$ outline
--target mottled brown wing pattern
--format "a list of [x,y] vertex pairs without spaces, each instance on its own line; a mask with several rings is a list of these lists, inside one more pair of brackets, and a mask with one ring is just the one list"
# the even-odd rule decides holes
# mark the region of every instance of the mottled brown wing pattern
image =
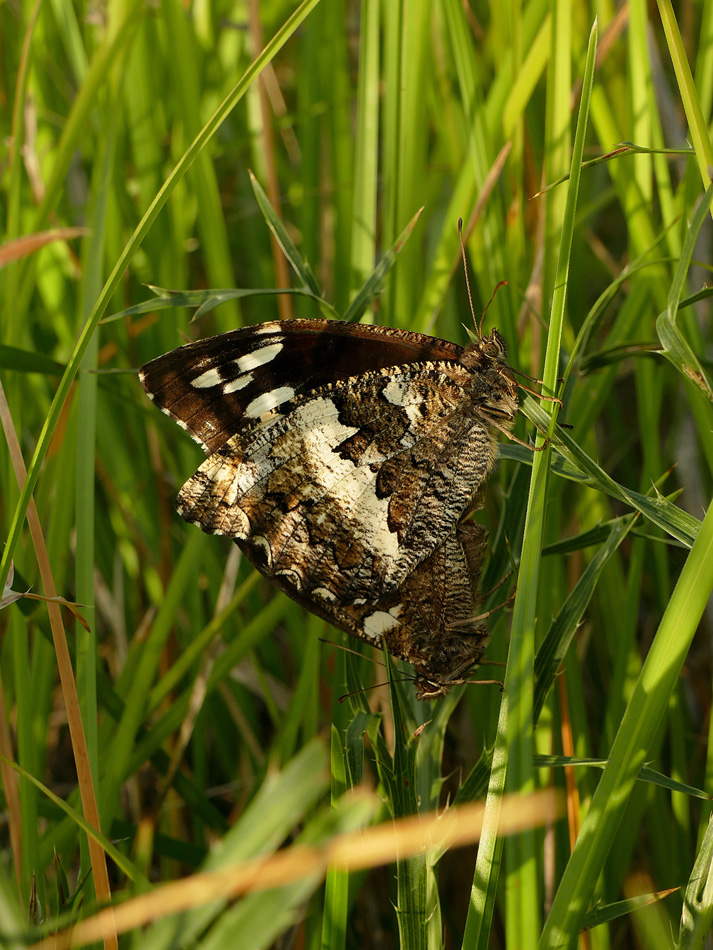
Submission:
[[266,566],[271,575],[285,575],[302,595],[330,603],[377,602],[404,582],[414,568],[442,543],[472,506],[495,461],[495,445],[478,414],[465,409],[469,403],[462,387],[436,363],[415,367],[386,369],[351,380],[347,387],[328,386],[292,401],[252,427],[245,427],[207,460],[181,490],[176,504],[182,517],[210,533],[222,534],[263,548]]
[[495,460],[497,433],[511,428],[518,403],[517,388],[506,362],[506,347],[497,330],[466,347],[406,331],[320,320],[296,320],[250,327],[187,345],[150,362],[139,373],[150,398],[202,445],[209,457],[181,490],[176,505],[182,516],[207,532],[231,536],[259,570],[296,601],[346,631],[413,664],[419,698],[441,696],[480,660],[489,635],[483,622],[477,619],[478,584],[485,548],[485,530],[465,520],[481,505],[486,482]]
[[418,698],[433,700],[464,680],[468,672],[481,660],[489,639],[487,625],[477,617],[480,600],[478,594],[479,578],[486,550],[487,532],[477,523],[460,524],[443,543],[411,573],[402,586],[377,603],[342,605],[307,598],[291,582],[287,575],[276,577],[266,568],[262,550],[248,541],[236,542],[251,562],[293,599],[335,626],[378,648],[385,643],[390,655],[413,664]]
[[336,321],[298,319],[265,323],[232,331],[182,346],[153,360],[141,368],[139,375],[147,394],[156,405],[183,428],[209,453],[214,452],[242,427],[293,398],[320,387],[385,367],[435,360],[458,360],[464,351],[455,344],[414,332]]

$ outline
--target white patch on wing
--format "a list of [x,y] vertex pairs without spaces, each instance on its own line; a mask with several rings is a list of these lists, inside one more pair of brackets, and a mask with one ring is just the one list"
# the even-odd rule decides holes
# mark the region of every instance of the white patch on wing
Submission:
[[253,378],[251,373],[246,373],[246,374],[225,383],[222,390],[225,395],[238,391],[246,386],[251,382]]
[[408,381],[402,379],[394,378],[383,388],[383,395],[385,399],[393,405],[402,407],[411,423],[417,423],[420,421],[422,414],[421,410],[422,398],[419,393],[414,391],[411,385]]
[[[306,579],[287,571],[304,553],[303,500],[309,501],[309,516],[313,524],[333,523],[341,538],[353,533],[360,546],[386,562],[397,560],[400,550],[398,535],[388,527],[389,498],[376,495],[376,480],[380,455],[376,450],[361,457],[360,464],[334,450],[360,429],[340,422],[338,406],[328,395],[319,395],[292,404],[286,417],[276,412],[262,419],[249,434],[236,434],[200,467],[197,474],[201,503],[184,503],[186,520],[191,520],[190,507],[199,508],[201,526],[210,533],[220,532],[258,545],[257,532],[269,539],[271,551],[265,546],[269,569],[284,573],[300,591]],[[275,508],[264,510],[263,499],[269,490],[280,490],[280,470],[284,468],[293,508],[283,515]],[[291,390],[286,388],[259,395],[248,407],[247,416],[264,413],[290,398]],[[329,572],[316,551],[316,563],[308,548],[306,573],[318,589],[329,587]],[[330,603],[326,593],[322,602]]]
[[250,402],[245,411],[245,415],[249,418],[260,418],[261,416],[294,397],[295,393],[294,389],[290,387],[285,386],[263,393]]
[[[365,457],[360,465],[333,450],[359,431],[358,427],[346,426],[339,421],[337,408],[329,397],[317,397],[309,400],[295,409],[289,416],[290,427],[288,431],[285,446],[293,468],[297,456],[301,456],[305,468],[314,487],[310,492],[316,500],[311,516],[317,520],[324,510],[319,500],[323,500],[331,509],[335,507],[341,520],[354,524],[364,545],[384,557],[395,558],[399,551],[398,536],[388,528],[389,498],[376,496],[376,472],[372,470]],[[276,468],[283,460],[279,438],[270,453]]]
[[214,367],[212,367],[191,381],[191,385],[195,388],[210,388],[221,385],[222,381],[219,371]]
[[303,586],[303,579],[297,571],[293,569],[285,568],[275,572],[275,576],[282,576],[292,583],[296,590],[300,591]]
[[375,642],[380,642],[384,635],[398,626],[399,620],[400,606],[397,605],[387,612],[379,610],[365,617],[363,623],[362,627],[364,635]]
[[283,342],[276,342],[257,349],[236,359],[234,362],[239,372],[243,374],[266,364],[273,360],[283,349]]
[[337,599],[334,593],[326,588],[318,587],[311,592],[313,597],[315,598],[331,604],[335,603]]
[[251,328],[251,332],[255,334],[265,334],[276,331],[277,329],[282,327],[281,321],[270,321],[256,325]]

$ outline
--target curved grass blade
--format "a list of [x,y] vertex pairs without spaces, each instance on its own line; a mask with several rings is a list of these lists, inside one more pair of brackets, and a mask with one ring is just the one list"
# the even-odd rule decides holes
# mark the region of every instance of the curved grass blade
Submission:
[[345,321],[357,321],[369,305],[382,291],[384,278],[393,266],[401,250],[408,239],[423,210],[420,208],[399,236],[390,249],[386,252],[353,300],[343,317]]
[[252,171],[249,171],[251,183],[256,200],[262,212],[268,226],[281,248],[285,256],[302,283],[303,287],[308,289],[315,297],[321,299],[321,292],[316,279],[309,265],[300,254],[290,237],[284,224],[270,203],[268,198]]

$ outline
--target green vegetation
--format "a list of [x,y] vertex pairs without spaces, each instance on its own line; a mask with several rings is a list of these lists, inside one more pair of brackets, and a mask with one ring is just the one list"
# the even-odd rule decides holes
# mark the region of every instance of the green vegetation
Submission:
[[[138,948],[258,948],[291,938],[306,948],[409,948],[702,947],[711,927],[711,651],[713,411],[710,365],[710,119],[713,102],[713,2],[684,3],[678,24],[669,5],[545,2],[464,4],[458,0],[337,0],[77,5],[56,1],[0,5],[0,119],[5,150],[0,186],[5,229],[0,270],[1,578],[8,590],[75,602],[9,597],[0,622],[2,830],[0,837],[0,945],[19,948],[75,925],[76,945],[92,941]],[[508,341],[511,364],[562,394],[564,409],[524,393],[517,437],[550,444],[539,454],[505,440],[480,519],[491,533],[482,589],[489,592],[516,566],[515,599],[491,616],[488,659],[507,663],[504,688],[460,686],[434,705],[418,703],[407,679],[273,590],[225,540],[205,536],[175,515],[172,499],[203,457],[184,432],[149,405],[135,374],[140,364],[194,338],[281,316],[353,315],[466,343],[470,321],[455,224],[463,216],[476,315],[505,279],[485,317]],[[486,800],[485,835],[476,855],[470,816],[456,823],[472,844],[459,850],[407,836],[378,846],[373,829],[412,815]],[[567,807],[548,819],[542,799],[515,833],[495,835],[502,795],[557,788]],[[512,575],[485,600],[484,610],[502,605],[515,585]],[[110,898],[117,915],[95,913]]]

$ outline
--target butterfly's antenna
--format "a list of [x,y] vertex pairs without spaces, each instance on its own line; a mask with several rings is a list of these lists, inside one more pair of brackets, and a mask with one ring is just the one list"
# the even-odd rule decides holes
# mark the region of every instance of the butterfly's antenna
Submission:
[[347,699],[353,696],[384,686],[388,686],[395,682],[410,682],[410,678],[400,678],[402,679],[389,680],[363,687],[359,689],[350,692],[339,697],[338,701],[340,704]]
[[476,321],[469,281],[465,250],[462,232],[463,220],[459,217],[458,224],[459,239],[461,250],[466,284],[470,307],[474,325],[477,326],[478,337],[482,339],[482,327],[485,316],[496,294],[500,287],[505,286],[509,283],[505,280],[499,282],[494,289],[490,299],[484,310],[479,322]]
[[325,638],[319,637],[319,641],[354,655],[369,662],[385,667],[384,663],[366,654],[363,654],[351,648]]
[[478,329],[478,337],[482,338],[482,318],[479,326],[476,320],[472,299],[471,291],[469,281],[467,264],[465,251],[462,231],[463,227],[463,219],[459,216],[458,223],[458,229],[459,239],[463,263],[465,279],[471,312],[474,326]]

